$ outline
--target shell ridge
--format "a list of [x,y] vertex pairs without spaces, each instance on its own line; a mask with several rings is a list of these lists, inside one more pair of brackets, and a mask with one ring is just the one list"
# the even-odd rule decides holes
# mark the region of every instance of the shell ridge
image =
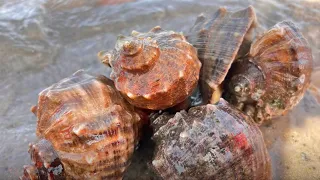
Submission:
[[[230,58],[233,59],[234,59],[240,47],[239,45],[236,49],[231,49],[227,47],[234,47],[229,44],[234,42],[232,41],[225,40],[222,42],[226,42],[227,43],[221,50],[219,55],[217,55],[217,58],[226,59],[228,58],[223,58],[223,56],[227,56],[228,50],[231,52],[233,52]],[[226,74],[224,71],[223,76],[219,76],[219,72],[218,75],[215,75],[216,72],[218,72],[217,69],[217,65],[213,65],[213,67],[214,67],[212,71],[213,73],[212,77],[211,82],[212,83],[216,84],[220,84],[223,80],[225,78]],[[240,38],[238,39],[240,40],[236,42],[242,42],[245,34],[243,33],[242,37]],[[245,29],[246,32],[249,28],[249,25],[247,25]],[[225,71],[229,71],[227,70],[229,69],[231,65],[230,63],[229,68],[225,69]],[[214,81],[212,82],[213,79],[218,79],[218,81]],[[240,28],[242,26],[236,26]],[[207,48],[210,49],[215,49],[213,48]],[[223,25],[226,27],[229,27],[225,25]],[[219,79],[215,77],[220,77]],[[219,64],[221,63],[217,63],[215,64]],[[251,24],[250,22],[249,24]],[[227,35],[226,37],[228,37]]]
[[[200,88],[205,97],[204,96],[205,101],[211,97],[212,91],[215,91],[223,81],[226,76],[231,64],[235,59],[240,49],[242,43],[246,37],[246,41],[250,41],[250,36],[246,34],[250,34],[256,21],[256,17],[252,7],[247,7],[249,8],[234,12],[229,12],[225,9],[218,10],[211,19],[204,21],[200,26],[197,22],[191,30],[191,34],[188,38],[188,41],[196,47],[198,51],[198,56],[202,63],[200,75]],[[201,30],[198,32],[192,32],[196,30]]]

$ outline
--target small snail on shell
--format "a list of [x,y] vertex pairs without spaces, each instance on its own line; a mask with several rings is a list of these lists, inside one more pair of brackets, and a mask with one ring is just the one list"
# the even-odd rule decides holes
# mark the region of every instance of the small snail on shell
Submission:
[[263,34],[252,44],[249,55],[233,63],[232,67],[228,75],[226,87],[227,91],[226,99],[240,109],[245,111],[249,115],[253,117],[255,121],[260,123],[264,120],[276,117],[284,114],[294,107],[302,98],[310,82],[310,78],[312,70],[312,56],[311,49],[303,36],[297,27],[291,21],[284,21],[277,24],[271,29]]
[[202,14],[198,17],[187,38],[189,42],[197,48],[198,52],[198,56],[202,64],[202,68],[200,74],[200,88],[204,104],[211,102],[213,104],[218,101],[222,93],[222,84],[233,62],[237,56],[245,54],[250,46],[252,32],[256,23],[256,16],[253,7],[249,6],[248,8],[235,12],[229,12],[224,8],[220,8],[214,15],[207,17],[206,15]]
[[161,115],[152,122],[155,132],[153,138],[156,144],[155,150],[155,154],[152,165],[158,175],[167,180],[190,180],[237,179],[260,180],[267,180],[271,179],[271,166],[268,153],[264,143],[263,137],[258,127],[252,119],[230,105],[222,99],[215,105],[209,104],[191,108],[188,112],[183,111],[176,113],[173,117],[169,115]]
[[39,95],[38,105],[31,110],[38,116],[37,129],[37,134],[39,138],[43,138],[51,143],[61,162],[63,164],[65,175],[73,179],[122,179],[123,173],[129,164],[135,146],[139,140],[140,118],[131,105],[125,101],[119,93],[114,88],[112,81],[103,76],[97,77],[92,76],[80,71],[68,78],[64,79],[44,90]]
[[201,64],[197,56],[196,50],[192,45],[188,43],[183,35],[172,31],[165,31],[158,26],[145,33],[140,33],[133,31],[131,36],[126,37],[120,36],[117,41],[115,48],[112,53],[102,54],[98,54],[99,58],[106,64],[110,65],[112,68],[111,78],[114,80],[116,89],[133,105],[140,108],[155,110],[166,109],[174,106],[184,101],[190,95],[197,85]]

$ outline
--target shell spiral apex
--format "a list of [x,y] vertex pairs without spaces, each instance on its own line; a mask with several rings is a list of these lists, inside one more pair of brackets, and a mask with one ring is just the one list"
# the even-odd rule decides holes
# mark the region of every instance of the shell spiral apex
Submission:
[[119,36],[115,48],[112,53],[108,55],[108,61],[112,69],[111,78],[114,80],[116,89],[133,105],[140,108],[156,110],[172,107],[182,102],[190,95],[197,85],[201,64],[197,57],[197,53],[194,47],[188,43],[182,34],[171,31],[166,31],[157,26],[146,33],[132,32],[131,36]]

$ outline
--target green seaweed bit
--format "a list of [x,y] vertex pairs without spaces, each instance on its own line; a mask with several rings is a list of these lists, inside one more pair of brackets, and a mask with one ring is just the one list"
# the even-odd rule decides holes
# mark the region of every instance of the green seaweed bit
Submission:
[[280,99],[275,99],[271,101],[270,105],[273,107],[275,107],[279,109],[284,109],[284,104],[282,100]]

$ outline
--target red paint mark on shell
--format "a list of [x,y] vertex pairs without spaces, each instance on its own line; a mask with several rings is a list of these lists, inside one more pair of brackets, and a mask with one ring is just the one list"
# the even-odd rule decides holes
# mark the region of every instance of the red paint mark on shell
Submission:
[[235,144],[237,148],[244,149],[248,147],[248,144],[246,135],[243,133],[239,133],[241,134],[238,134],[235,136],[234,137]]

